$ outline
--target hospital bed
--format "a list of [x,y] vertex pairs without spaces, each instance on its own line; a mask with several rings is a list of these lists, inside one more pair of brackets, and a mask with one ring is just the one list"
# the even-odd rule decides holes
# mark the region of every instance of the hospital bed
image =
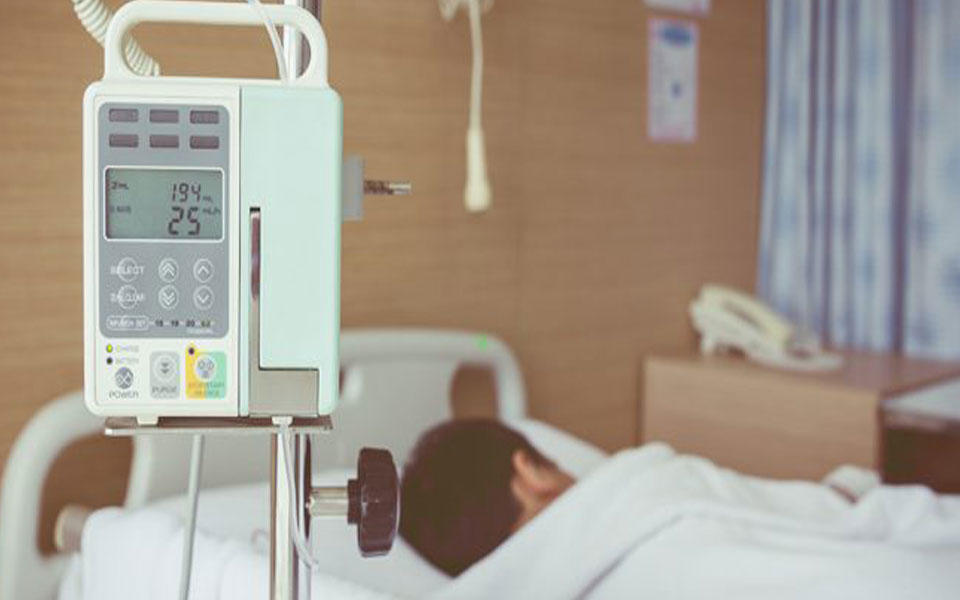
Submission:
[[[415,329],[345,330],[341,336],[341,404],[333,416],[336,430],[330,435],[321,436],[313,457],[315,480],[322,483],[325,477],[342,478],[341,473],[352,468],[361,445],[389,448],[401,466],[421,431],[452,416],[450,394],[453,377],[462,366],[490,370],[496,391],[496,416],[525,432],[533,443],[574,474],[583,474],[604,458],[602,451],[547,425],[526,419],[526,401],[522,373],[511,350],[498,338],[485,333]],[[36,548],[40,498],[46,473],[59,453],[75,440],[102,432],[103,422],[87,413],[78,392],[52,401],[29,422],[14,445],[5,471],[0,506],[0,599],[37,600],[53,598],[71,559],[67,553],[44,558]],[[259,501],[267,488],[269,445],[267,436],[210,437],[205,452],[199,527],[226,536],[245,536],[258,529],[257,515],[243,515],[244,507],[267,506]],[[349,530],[339,522],[318,525],[319,558],[339,575],[360,583],[374,582],[381,590],[399,591],[415,596],[445,582],[445,577],[421,560],[400,540],[389,557],[365,561],[358,556]],[[181,496],[185,491],[190,448],[189,440],[160,436],[134,437],[133,456],[124,507],[130,509],[152,505],[175,514],[183,511]]]

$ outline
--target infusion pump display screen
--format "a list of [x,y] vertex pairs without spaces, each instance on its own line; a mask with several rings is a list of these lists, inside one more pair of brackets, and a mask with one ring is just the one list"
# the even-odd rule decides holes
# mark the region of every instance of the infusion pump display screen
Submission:
[[205,169],[107,168],[105,180],[105,196],[106,238],[111,239],[169,240],[220,240],[223,234],[223,173],[219,170]]

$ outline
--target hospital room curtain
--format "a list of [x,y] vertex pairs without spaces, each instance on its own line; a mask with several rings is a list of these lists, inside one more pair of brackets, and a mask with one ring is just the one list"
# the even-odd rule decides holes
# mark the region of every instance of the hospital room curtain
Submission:
[[767,96],[758,292],[762,298],[831,345],[877,350],[902,350],[915,355],[960,358],[960,2],[950,0],[768,0]]

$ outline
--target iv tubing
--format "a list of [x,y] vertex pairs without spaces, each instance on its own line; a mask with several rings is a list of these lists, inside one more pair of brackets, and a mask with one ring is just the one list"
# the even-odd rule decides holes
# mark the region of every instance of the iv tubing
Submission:
[[289,428],[289,422],[279,422],[280,432],[280,446],[279,450],[283,453],[287,484],[290,490],[290,519],[293,531],[292,537],[298,558],[309,568],[305,574],[305,593],[307,600],[311,599],[312,573],[319,568],[319,564],[309,548],[308,543],[304,534],[303,517],[298,510],[295,491],[297,490],[292,460],[291,436]]
[[289,75],[283,55],[283,47],[275,26],[272,20],[264,9],[260,0],[248,0],[248,2],[258,14],[263,22],[267,30],[275,56],[279,78],[285,83],[289,82]]

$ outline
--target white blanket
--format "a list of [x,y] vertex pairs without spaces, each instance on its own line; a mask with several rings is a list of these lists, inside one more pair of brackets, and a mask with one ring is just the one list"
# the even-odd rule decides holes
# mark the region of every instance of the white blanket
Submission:
[[[138,510],[102,509],[89,518],[83,533],[82,552],[71,560],[60,590],[59,600],[103,600],[139,598],[175,598],[179,581],[182,540],[182,516],[187,508],[183,498],[165,500]],[[192,598],[241,600],[266,598],[268,582],[268,562],[269,492],[266,483],[204,490],[199,501],[197,541],[194,556]],[[398,537],[389,556],[363,560],[356,549],[356,530],[339,519],[315,519],[311,525],[311,540],[322,571],[313,577],[313,598],[381,598],[388,594],[405,598],[422,598],[446,584],[449,579],[422,559]],[[580,478],[605,461],[603,452],[562,431],[535,420],[520,420],[509,424],[526,435],[535,446],[558,462],[564,470]],[[316,485],[339,485],[355,475],[351,470],[335,470],[321,472],[315,481]]]
[[[103,600],[121,599],[166,600],[178,597],[181,552],[183,540],[183,524],[179,517],[154,509],[128,511],[108,507],[93,514],[85,525],[82,542],[84,550],[79,560],[72,563],[60,591],[60,600],[98,599]],[[221,538],[198,531],[195,540],[190,598],[209,600],[234,600],[266,598],[269,594],[268,560],[255,539],[246,543],[241,540]],[[386,600],[389,596],[325,573],[317,572],[312,575],[313,597],[337,600]]]
[[619,454],[583,480],[489,556],[433,595],[435,599],[508,598],[607,598],[869,599],[906,598],[941,599],[960,597],[960,497],[938,496],[919,486],[877,488],[852,505],[826,486],[801,482],[779,482],[745,477],[699,458],[677,455],[665,445],[654,444]]

